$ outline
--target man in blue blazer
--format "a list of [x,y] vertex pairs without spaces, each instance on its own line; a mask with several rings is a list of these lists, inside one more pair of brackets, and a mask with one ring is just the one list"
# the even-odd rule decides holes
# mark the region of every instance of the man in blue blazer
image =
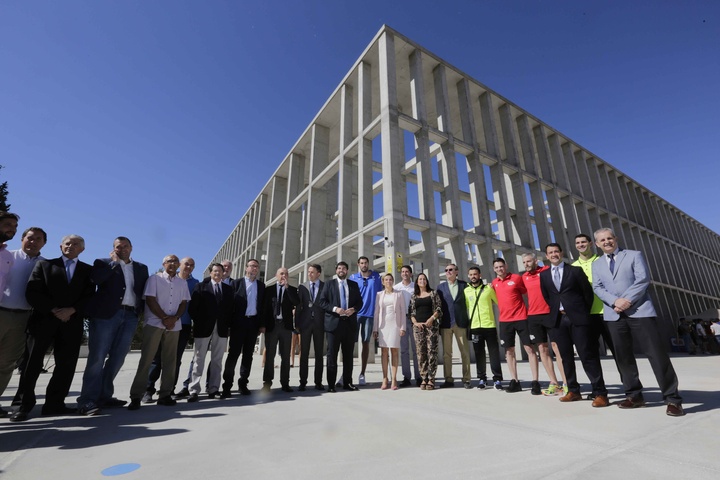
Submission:
[[650,275],[643,254],[639,251],[619,249],[614,231],[609,228],[600,228],[594,235],[597,246],[604,252],[604,256],[593,263],[592,267],[593,287],[594,292],[604,303],[604,318],[614,344],[618,368],[621,374],[623,385],[627,398],[619,404],[620,408],[636,408],[645,406],[633,345],[637,345],[648,358],[667,406],[666,414],[670,416],[684,416],[681,397],[678,392],[678,379],[663,343],[657,324],[656,312],[649,295]]
[[126,402],[113,397],[114,391],[113,383],[124,362],[139,320],[139,316],[144,308],[143,292],[148,276],[148,266],[131,259],[132,245],[130,239],[121,236],[114,240],[110,258],[95,259],[92,269],[91,277],[97,288],[96,295],[89,301],[86,313],[89,319],[88,354],[81,392],[78,402],[79,412],[86,415],[96,414],[102,406],[113,407],[123,406]]
[[353,351],[358,335],[357,313],[364,305],[357,282],[347,280],[348,264],[341,260],[336,266],[336,279],[327,282],[318,300],[319,305],[325,312],[325,330],[327,334],[327,371],[328,391],[334,394],[337,375],[337,357],[341,346],[343,354],[343,389],[357,392],[358,388],[352,383]]

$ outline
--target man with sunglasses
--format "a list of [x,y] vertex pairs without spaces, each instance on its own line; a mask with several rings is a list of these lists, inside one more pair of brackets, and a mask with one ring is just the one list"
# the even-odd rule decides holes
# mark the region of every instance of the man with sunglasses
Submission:
[[443,372],[445,379],[444,383],[440,385],[440,388],[454,387],[454,379],[452,373],[452,340],[454,336],[460,352],[462,364],[462,378],[463,386],[467,389],[471,388],[470,379],[471,381],[469,347],[467,330],[469,322],[464,292],[467,286],[466,282],[458,279],[459,269],[454,263],[447,265],[445,269],[446,281],[439,284],[437,290],[441,299],[443,314],[440,328],[443,351]]

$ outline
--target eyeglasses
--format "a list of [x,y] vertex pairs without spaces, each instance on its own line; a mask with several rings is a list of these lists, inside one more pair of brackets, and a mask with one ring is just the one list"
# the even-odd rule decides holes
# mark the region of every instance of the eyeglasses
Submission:
[[455,268],[447,268],[446,267],[445,272],[450,272],[455,271]]

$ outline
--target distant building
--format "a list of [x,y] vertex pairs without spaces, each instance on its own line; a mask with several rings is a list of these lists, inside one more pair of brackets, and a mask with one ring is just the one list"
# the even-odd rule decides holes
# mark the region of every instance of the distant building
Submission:
[[538,252],[550,241],[561,243],[570,259],[575,255],[574,236],[608,225],[616,231],[622,246],[641,250],[646,253],[654,282],[651,292],[661,318],[668,320],[720,306],[720,237],[702,224],[525,111],[387,26],[382,27],[287,155],[217,253],[213,262],[229,258],[241,267],[248,258],[261,259],[261,271],[273,273],[283,264],[296,280],[303,280],[307,263],[320,263],[329,278],[338,260],[346,260],[354,270],[354,262],[360,254],[370,258],[375,270],[399,272],[401,264],[413,264],[415,272],[426,271],[435,287],[447,262],[454,261],[464,273],[470,264],[480,264],[484,278],[492,278],[492,258],[503,255],[512,271],[518,271],[522,253]]

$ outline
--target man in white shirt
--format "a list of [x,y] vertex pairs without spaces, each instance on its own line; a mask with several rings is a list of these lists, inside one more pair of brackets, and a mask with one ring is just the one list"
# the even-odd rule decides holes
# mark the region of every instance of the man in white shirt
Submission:
[[175,379],[177,345],[181,328],[180,318],[186,310],[190,297],[186,281],[176,276],[180,261],[176,255],[168,255],[163,260],[164,271],[151,276],[146,283],[144,292],[145,306],[143,335],[140,360],[130,392],[131,403],[128,407],[129,410],[136,410],[140,408],[148,377],[150,367],[158,347],[162,348],[162,371],[158,405],[173,406],[176,402],[171,395]]

